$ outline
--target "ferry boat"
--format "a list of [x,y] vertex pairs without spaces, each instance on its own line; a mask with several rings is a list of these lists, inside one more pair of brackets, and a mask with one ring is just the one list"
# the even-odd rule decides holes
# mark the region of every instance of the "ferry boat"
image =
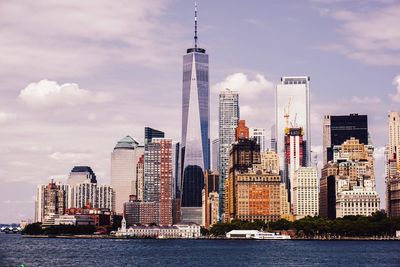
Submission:
[[262,232],[258,232],[253,238],[253,239],[262,240],[287,240],[292,238],[288,235],[283,235],[278,233]]
[[264,232],[256,230],[233,230],[225,234],[228,239],[245,239],[266,240],[289,240],[292,238],[288,235],[284,235],[277,233]]

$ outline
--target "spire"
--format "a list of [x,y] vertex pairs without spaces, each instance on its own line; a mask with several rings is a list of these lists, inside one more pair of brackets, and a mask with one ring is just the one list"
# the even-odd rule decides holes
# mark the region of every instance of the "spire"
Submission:
[[194,20],[195,24],[194,39],[194,43],[195,41],[194,47],[197,48],[197,38],[198,40],[197,33],[197,2],[195,2],[195,7]]

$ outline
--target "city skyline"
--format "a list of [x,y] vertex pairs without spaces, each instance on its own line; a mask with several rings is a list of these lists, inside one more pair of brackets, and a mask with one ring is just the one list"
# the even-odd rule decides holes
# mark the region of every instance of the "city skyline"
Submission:
[[[13,21],[14,17],[25,17],[20,24],[6,32],[10,37],[1,47],[5,63],[0,69],[6,78],[1,81],[0,119],[2,144],[0,148],[1,165],[0,173],[3,183],[0,189],[0,208],[7,210],[0,218],[0,222],[17,222],[21,219],[33,217],[35,185],[48,182],[51,176],[65,179],[70,169],[76,165],[92,166],[101,183],[110,183],[110,153],[116,142],[123,136],[130,135],[142,142],[144,125],[166,130],[166,135],[176,141],[180,140],[180,122],[181,67],[179,60],[185,49],[190,46],[192,27],[191,5],[182,1],[139,3],[131,13],[122,13],[123,6],[107,18],[118,25],[120,31],[89,22],[101,18],[106,6],[85,4],[77,10],[83,14],[87,8],[93,8],[94,13],[84,16],[87,27],[78,30],[76,22],[69,25],[59,22],[52,26],[44,24],[30,15],[22,16],[26,10],[17,8],[21,2],[4,4],[8,14],[0,19],[3,25]],[[373,143],[376,150],[376,178],[380,195],[384,200],[383,149],[388,140],[387,112],[398,109],[400,77],[397,69],[400,45],[398,38],[387,44],[378,27],[388,27],[396,32],[400,6],[394,2],[346,4],[327,1],[309,1],[298,4],[286,2],[282,4],[255,2],[254,6],[241,3],[234,7],[222,2],[200,1],[200,47],[206,47],[211,59],[210,103],[210,140],[218,136],[218,93],[227,87],[240,93],[242,119],[246,120],[248,126],[269,129],[274,120],[265,115],[273,112],[273,91],[281,76],[296,75],[309,75],[312,83],[310,92],[312,149],[318,153],[318,161],[322,162],[322,123],[324,115],[367,114]],[[289,36],[299,36],[316,21],[320,21],[318,38],[327,42],[317,41],[307,34],[295,47],[285,43],[289,38],[273,28],[283,27]],[[271,20],[267,19],[257,10],[261,4],[266,10],[289,11],[285,19],[269,13]],[[238,19],[231,24],[216,15],[228,8]],[[50,3],[47,9],[40,11],[53,16],[59,16],[63,6]],[[374,31],[361,33],[371,16],[376,22]],[[83,37],[88,37],[94,52],[89,52],[81,47]],[[13,45],[20,38],[33,38],[23,42],[36,50]],[[123,60],[117,58],[132,52],[137,46],[142,55],[128,57]],[[54,44],[58,47],[50,51],[36,47],[41,39],[48,47]],[[129,28],[143,18],[149,19],[139,28]],[[394,16],[394,24],[383,20],[381,16]],[[346,34],[358,32],[359,43]],[[97,60],[82,60],[93,56],[97,51],[100,56]],[[28,28],[38,34],[24,35]],[[159,75],[156,80],[151,75],[155,70]],[[379,45],[366,44],[378,39]],[[295,52],[309,52],[306,57]],[[74,54],[70,47],[80,48]],[[106,60],[111,60],[111,66],[105,66]],[[156,96],[164,101],[151,101]],[[17,214],[9,214],[9,210],[17,210]],[[159,30],[164,33],[159,36],[154,33]],[[52,33],[56,33],[58,38],[52,39]],[[63,37],[70,41],[63,45]],[[48,94],[41,94],[38,90],[45,90]],[[324,29],[333,35],[323,34]],[[169,26],[168,37],[164,31]],[[297,14],[300,7],[304,14]],[[68,22],[71,18],[61,15]],[[237,41],[248,38],[249,42]],[[362,11],[366,12],[365,17],[360,15]],[[289,28],[297,22],[295,29]],[[264,32],[268,39],[262,38]],[[40,58],[46,59],[38,64]],[[23,48],[25,53],[18,53]],[[41,34],[36,32],[45,29]]]

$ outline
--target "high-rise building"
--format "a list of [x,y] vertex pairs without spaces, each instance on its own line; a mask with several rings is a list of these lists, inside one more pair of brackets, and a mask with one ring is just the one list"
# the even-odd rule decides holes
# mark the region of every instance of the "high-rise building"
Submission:
[[220,144],[219,142],[219,138],[215,138],[212,142],[212,150],[211,148],[212,154],[211,152],[212,157],[211,166],[211,170],[215,172],[219,172],[219,148]]
[[369,145],[368,124],[367,115],[349,114],[351,115],[342,115],[338,116],[328,115],[324,116],[323,133],[323,141],[324,161],[324,165],[329,161],[333,160],[333,152],[332,150],[335,145],[340,145],[352,137],[359,140],[359,142],[365,145]]
[[97,185],[97,192],[98,204],[97,208],[104,209],[108,209],[111,211],[115,211],[115,193],[112,187],[108,185]]
[[275,135],[277,146],[277,151],[280,158],[281,165],[281,169],[283,169],[285,161],[284,162],[285,142],[285,129],[290,127],[297,128],[301,127],[304,131],[303,140],[305,146],[304,155],[306,166],[310,166],[311,154],[311,140],[310,117],[310,109],[309,96],[310,78],[306,76],[301,76],[297,77],[281,77],[281,83],[277,85],[275,97],[276,97],[275,104]]
[[235,216],[234,213],[236,209],[236,203],[234,198],[236,195],[236,187],[234,186],[236,182],[236,175],[249,172],[249,168],[252,168],[254,164],[261,164],[260,147],[255,140],[249,139],[240,139],[232,145],[230,152],[229,167],[228,178],[224,182],[224,191],[229,189],[229,192],[225,192],[223,199],[224,203],[224,208],[223,208],[225,219],[223,220],[228,221]]
[[281,184],[281,180],[279,174],[275,174],[266,172],[262,169],[263,163],[255,163],[245,171],[239,172],[229,176],[227,184],[227,191],[225,215],[225,221],[229,222],[233,220],[256,221],[256,220],[271,221],[275,221],[279,219],[281,215],[281,196],[280,192]]
[[92,167],[86,166],[75,166],[71,171],[69,175],[67,183],[72,186],[81,183],[97,183],[96,175],[95,174],[91,168]]
[[157,203],[158,209],[158,213],[157,220],[160,225],[172,225],[173,215],[173,204],[175,196],[173,196],[173,185],[174,187],[172,168],[172,140],[164,138],[153,138],[151,142],[146,145],[144,160],[144,202],[153,202]]
[[65,195],[65,191],[58,185],[52,181],[47,185],[40,185],[37,187],[35,205],[35,222],[44,222],[45,218],[52,215],[64,215],[66,208]]
[[266,150],[268,151],[261,152],[261,167],[264,172],[266,172],[280,175],[280,171],[279,158],[276,152],[272,150]]
[[221,91],[219,95],[219,147],[218,152],[219,158],[218,162],[219,182],[220,212],[221,215],[223,211],[224,185],[224,181],[228,178],[229,162],[229,156],[230,150],[232,146],[236,139],[236,127],[237,129],[240,114],[239,111],[239,95],[237,92],[226,89]]
[[388,138],[390,143],[386,146],[385,157],[385,164],[386,198],[386,209],[389,216],[394,217],[400,216],[400,112],[392,112],[394,111],[388,113],[389,134]]
[[283,181],[286,185],[288,192],[288,198],[291,203],[291,196],[293,189],[293,185],[292,181],[294,177],[295,172],[302,166],[306,166],[306,158],[305,154],[306,148],[306,144],[303,140],[304,135],[303,128],[299,127],[294,128],[285,128],[285,133],[284,152],[285,150],[284,159],[284,166]]
[[129,136],[126,136],[118,142],[111,154],[111,185],[115,192],[115,203],[116,207],[115,211],[121,215],[123,211],[123,203],[129,200],[129,195],[137,195],[136,188],[137,182],[136,171],[136,166],[140,157],[144,152],[144,147],[139,145],[139,143]]
[[218,172],[214,172],[207,170],[205,172],[205,185],[202,194],[202,225],[207,228],[211,226],[217,221],[219,220],[219,199],[215,199],[220,197],[219,196],[218,192],[219,188],[219,176]]
[[201,224],[201,206],[202,198],[201,193],[204,183],[204,170],[209,169],[210,161],[209,118],[209,63],[208,56],[205,49],[198,47],[197,26],[197,7],[195,13],[195,24],[194,47],[187,49],[187,54],[183,56],[183,79],[182,102],[182,149],[181,162],[182,170],[181,177],[183,177],[183,188],[181,205],[182,221],[192,221],[196,220]]
[[165,133],[161,131],[148,127],[145,127],[145,145],[151,142],[153,138],[163,138],[165,137]]
[[272,127],[271,125],[271,129],[270,132],[271,130],[270,136],[271,134],[270,144],[272,152],[273,151],[278,152],[277,149],[276,131],[276,128],[275,123]]
[[72,206],[71,208],[83,208],[87,207],[92,208],[97,208],[98,206],[97,184],[93,183],[80,183],[73,186],[71,186]]
[[144,154],[142,154],[139,158],[136,168],[137,184],[137,200],[142,201],[144,201]]
[[380,201],[379,196],[375,189],[374,157],[373,156],[374,149],[372,145],[366,145],[362,143],[357,139],[352,137],[340,145],[335,145],[332,149],[332,154],[333,160],[329,161],[322,170],[320,185],[320,215],[332,219],[348,215],[369,215],[378,210]]
[[246,121],[244,120],[240,120],[239,119],[238,124],[235,130],[235,137],[236,141],[240,139],[249,139],[249,129],[246,125]]
[[291,203],[292,207],[292,212],[296,219],[300,219],[307,216],[317,216],[319,213],[319,199],[318,176],[317,169],[313,167],[300,167],[294,174],[292,186],[293,188]]
[[260,146],[260,152],[262,152],[266,151],[266,136],[265,129],[261,128],[250,128],[249,131],[249,136],[250,138],[254,138],[256,141]]
[[152,224],[158,224],[158,204],[155,202],[144,202],[137,200],[136,196],[131,195],[128,202],[124,202],[124,217],[126,221],[126,225],[129,226],[141,224],[141,225]]

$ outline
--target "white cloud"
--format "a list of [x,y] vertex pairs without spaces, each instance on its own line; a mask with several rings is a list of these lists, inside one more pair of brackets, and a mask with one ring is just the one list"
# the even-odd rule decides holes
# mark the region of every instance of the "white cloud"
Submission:
[[376,161],[381,160],[385,159],[384,158],[385,149],[387,149],[383,146],[381,147],[376,147],[374,150],[374,157]]
[[348,57],[371,65],[396,66],[400,65],[400,31],[397,29],[400,24],[400,3],[388,5],[369,11],[362,10],[358,11],[341,10],[327,13],[342,23],[338,31],[344,38],[344,43],[341,44],[337,43],[325,44],[319,47],[322,49],[333,51],[346,55]]
[[67,83],[60,85],[54,81],[45,80],[30,84],[20,92],[19,97],[24,103],[34,107],[40,107],[69,106],[74,106],[87,103],[103,103],[111,100],[112,98],[109,94],[102,92],[97,92],[95,93],[85,89],[80,88],[76,83]]
[[370,97],[368,96],[360,97],[356,96],[353,96],[351,100],[351,102],[359,104],[376,104],[381,103],[381,99],[379,97],[375,96]]
[[226,77],[224,81],[217,83],[212,86],[212,91],[218,93],[223,90],[227,88],[240,93],[240,97],[254,98],[258,96],[263,92],[272,92],[273,88],[273,83],[265,78],[262,74],[256,74],[253,79],[249,78],[247,74],[239,72],[240,73],[235,73],[230,75]]
[[75,163],[79,162],[83,160],[87,160],[91,158],[91,155],[87,153],[82,153],[64,152],[55,152],[51,154],[50,153],[49,157],[55,160],[62,161],[69,161],[73,163]]
[[396,87],[396,92],[397,93],[393,94],[388,95],[391,97],[392,101],[396,102],[400,102],[400,74],[396,76],[393,80],[393,85],[397,86]]
[[16,114],[12,113],[2,112],[0,112],[0,124],[9,122],[10,121],[16,118]]

